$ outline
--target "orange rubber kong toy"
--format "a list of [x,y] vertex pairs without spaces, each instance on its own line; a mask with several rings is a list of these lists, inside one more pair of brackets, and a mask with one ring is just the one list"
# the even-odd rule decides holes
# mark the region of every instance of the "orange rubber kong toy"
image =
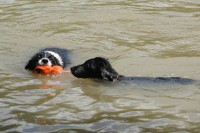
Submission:
[[38,66],[34,69],[34,73],[43,74],[43,75],[52,74],[58,74],[63,72],[64,71],[62,67],[60,66]]

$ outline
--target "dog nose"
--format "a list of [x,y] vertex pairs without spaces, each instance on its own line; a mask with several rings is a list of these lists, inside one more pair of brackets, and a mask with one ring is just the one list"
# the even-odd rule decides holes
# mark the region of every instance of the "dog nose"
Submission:
[[42,63],[47,64],[48,63],[48,59],[42,59]]

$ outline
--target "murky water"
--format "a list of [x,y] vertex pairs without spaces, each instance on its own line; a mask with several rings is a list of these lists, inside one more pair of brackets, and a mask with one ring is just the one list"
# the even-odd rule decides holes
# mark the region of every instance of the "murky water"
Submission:
[[101,56],[108,58],[116,70],[121,74],[132,76],[148,76],[152,77],[161,76],[177,76],[200,80],[200,2],[197,0],[165,0],[161,1],[151,0],[109,0],[111,1],[85,0],[80,1],[72,0],[4,0],[0,0],[0,115],[0,130],[7,132],[64,132],[68,131],[81,132],[193,132],[200,133],[200,85],[196,84],[188,85],[169,85],[147,86],[127,85],[112,83],[107,83],[85,79],[77,79],[70,75],[61,75],[58,77],[51,77],[35,76],[23,69],[26,62],[33,54],[41,48],[50,46],[54,46],[66,48],[72,51],[72,65],[80,64],[90,57]]

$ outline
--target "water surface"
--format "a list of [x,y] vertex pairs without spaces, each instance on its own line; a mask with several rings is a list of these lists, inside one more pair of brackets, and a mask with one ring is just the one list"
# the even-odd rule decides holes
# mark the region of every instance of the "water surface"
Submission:
[[147,76],[151,77],[164,76],[177,76],[200,80],[200,30],[200,2],[196,0],[178,0],[174,1],[168,0],[159,1],[153,0],[112,0],[108,1],[88,0],[79,1],[73,0],[50,0],[46,1],[36,0],[0,0],[0,93],[0,130],[6,132],[64,132],[68,131],[81,132],[196,132],[200,132],[200,84],[182,85],[160,85],[146,86],[133,84],[129,85],[110,83],[85,79],[77,79],[70,75],[61,75],[58,77],[53,77],[35,76],[23,69],[28,59],[41,48],[52,46],[62,47],[72,51],[72,66],[81,63],[90,58],[101,56],[108,58],[116,70],[121,74],[131,76]]

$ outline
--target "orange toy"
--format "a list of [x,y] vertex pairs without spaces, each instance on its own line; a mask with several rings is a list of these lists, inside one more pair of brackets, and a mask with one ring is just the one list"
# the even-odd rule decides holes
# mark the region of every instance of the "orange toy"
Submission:
[[53,66],[51,72],[53,74],[58,74],[63,72],[64,71],[62,67],[58,66]]
[[54,67],[50,66],[38,66],[34,69],[34,73],[43,74],[43,75],[52,74],[58,74],[63,72],[64,71],[62,67],[58,66],[52,66]]

